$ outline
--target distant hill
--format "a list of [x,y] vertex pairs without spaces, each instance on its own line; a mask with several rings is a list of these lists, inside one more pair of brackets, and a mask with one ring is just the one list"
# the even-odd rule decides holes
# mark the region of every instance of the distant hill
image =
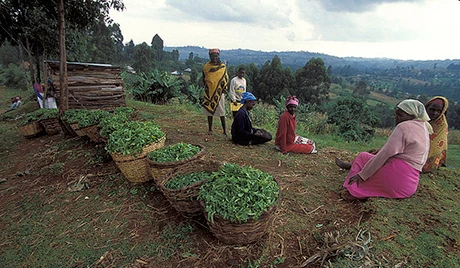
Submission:
[[[446,68],[452,64],[460,64],[460,59],[448,60],[433,60],[419,61],[411,60],[407,61],[394,59],[380,58],[338,57],[320,53],[314,53],[306,51],[288,51],[276,52],[278,51],[267,52],[244,49],[234,49],[230,50],[222,50],[221,55],[221,59],[228,62],[229,65],[234,65],[254,63],[257,65],[262,65],[267,61],[272,60],[275,55],[279,57],[284,67],[289,66],[293,71],[303,66],[312,58],[322,58],[326,66],[339,67],[343,67],[349,65],[353,68],[362,70],[371,69],[375,70],[384,69],[390,69],[400,67],[412,67],[418,69],[431,69],[436,65],[437,68]],[[191,52],[196,56],[207,59],[208,57],[208,49],[203,47],[193,46],[186,46],[182,47],[165,47],[164,51],[171,51],[177,49],[180,55],[179,60],[186,60]]]

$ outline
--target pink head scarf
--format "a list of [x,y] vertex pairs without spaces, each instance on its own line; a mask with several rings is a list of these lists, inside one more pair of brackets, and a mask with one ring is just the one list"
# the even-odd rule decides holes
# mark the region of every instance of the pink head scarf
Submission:
[[286,103],[285,107],[286,106],[287,107],[289,105],[293,105],[298,106],[299,101],[296,96],[288,96]]

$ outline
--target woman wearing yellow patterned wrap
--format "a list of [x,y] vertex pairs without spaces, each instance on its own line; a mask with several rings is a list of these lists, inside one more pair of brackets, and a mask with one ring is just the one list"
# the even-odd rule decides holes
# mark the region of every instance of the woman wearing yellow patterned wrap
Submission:
[[445,115],[446,111],[448,107],[448,100],[444,97],[440,96],[436,96],[429,100],[425,105],[426,110],[431,120],[429,122],[433,129],[433,132],[430,136],[430,148],[428,158],[421,172],[428,172],[436,170],[439,166],[445,166],[448,144],[447,135],[448,137],[448,124]]
[[207,117],[208,121],[208,134],[212,134],[212,130],[213,116],[217,116],[220,117],[224,135],[226,135],[225,112],[225,95],[228,89],[228,76],[225,64],[220,61],[220,53],[219,49],[210,49],[209,52],[210,60],[203,67],[203,80],[205,88],[204,94],[204,98],[202,102],[203,112]]

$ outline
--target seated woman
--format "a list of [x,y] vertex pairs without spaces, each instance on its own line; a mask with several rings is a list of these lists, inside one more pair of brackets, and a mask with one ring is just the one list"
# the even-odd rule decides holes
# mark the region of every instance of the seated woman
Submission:
[[447,154],[448,144],[448,125],[445,114],[448,107],[448,100],[444,97],[440,96],[436,96],[426,103],[425,106],[427,112],[430,118],[429,122],[433,129],[433,132],[430,136],[430,148],[427,161],[422,170],[422,172],[429,172],[433,171],[437,169],[441,166],[445,166]]
[[286,110],[281,116],[278,122],[278,126],[275,139],[275,149],[280,150],[284,154],[292,152],[292,153],[307,154],[313,153],[317,153],[315,144],[312,140],[296,135],[296,116],[295,114],[299,101],[295,96],[288,96],[286,103]]
[[256,98],[252,93],[248,92],[244,92],[241,99],[241,103],[243,105],[236,114],[231,128],[232,140],[234,143],[242,145],[250,145],[261,144],[270,141],[272,138],[271,134],[266,131],[267,130],[253,128],[251,120],[249,115],[249,111],[253,109],[256,104]]
[[396,126],[383,147],[375,154],[363,152],[356,157],[352,163],[345,162],[336,158],[336,162],[339,167],[350,170],[343,185],[346,188],[341,192],[342,198],[349,201],[359,199],[364,199],[370,197],[405,198],[412,196],[415,192],[418,185],[420,173],[427,158],[429,147],[429,136],[432,132],[432,129],[428,122],[429,118],[422,103],[416,100],[409,99],[401,101],[397,106],[395,119],[396,121]]

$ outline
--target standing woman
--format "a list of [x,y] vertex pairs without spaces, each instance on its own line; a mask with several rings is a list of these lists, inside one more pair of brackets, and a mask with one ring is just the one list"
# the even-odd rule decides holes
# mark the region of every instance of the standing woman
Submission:
[[210,49],[209,54],[210,60],[203,67],[203,80],[205,88],[204,97],[202,104],[203,108],[203,113],[207,116],[208,126],[208,134],[212,134],[212,130],[213,116],[217,116],[220,117],[224,136],[228,134],[226,133],[225,112],[225,94],[228,89],[228,76],[225,64],[220,61],[220,49]]
[[238,69],[237,76],[236,76],[230,81],[229,96],[231,101],[230,104],[230,110],[232,111],[233,117],[234,118],[235,118],[237,111],[242,107],[241,100],[243,93],[246,92],[246,88],[247,84],[245,77],[246,70],[242,67]]
[[444,97],[440,96],[436,96],[426,103],[425,106],[427,112],[430,118],[429,122],[433,129],[433,132],[430,136],[430,148],[428,158],[426,163],[423,168],[422,172],[429,172],[435,170],[441,166],[445,166],[447,154],[448,144],[448,125],[445,114],[448,107],[448,100]]
[[345,162],[336,158],[336,162],[339,167],[350,170],[343,185],[344,189],[341,193],[342,197],[346,200],[364,199],[370,197],[405,198],[412,196],[417,191],[420,173],[427,159],[430,141],[429,136],[432,132],[432,128],[428,122],[430,119],[423,104],[416,100],[408,99],[401,102],[397,105],[396,112],[396,126],[383,147],[375,154],[363,152],[356,157],[352,163]]

